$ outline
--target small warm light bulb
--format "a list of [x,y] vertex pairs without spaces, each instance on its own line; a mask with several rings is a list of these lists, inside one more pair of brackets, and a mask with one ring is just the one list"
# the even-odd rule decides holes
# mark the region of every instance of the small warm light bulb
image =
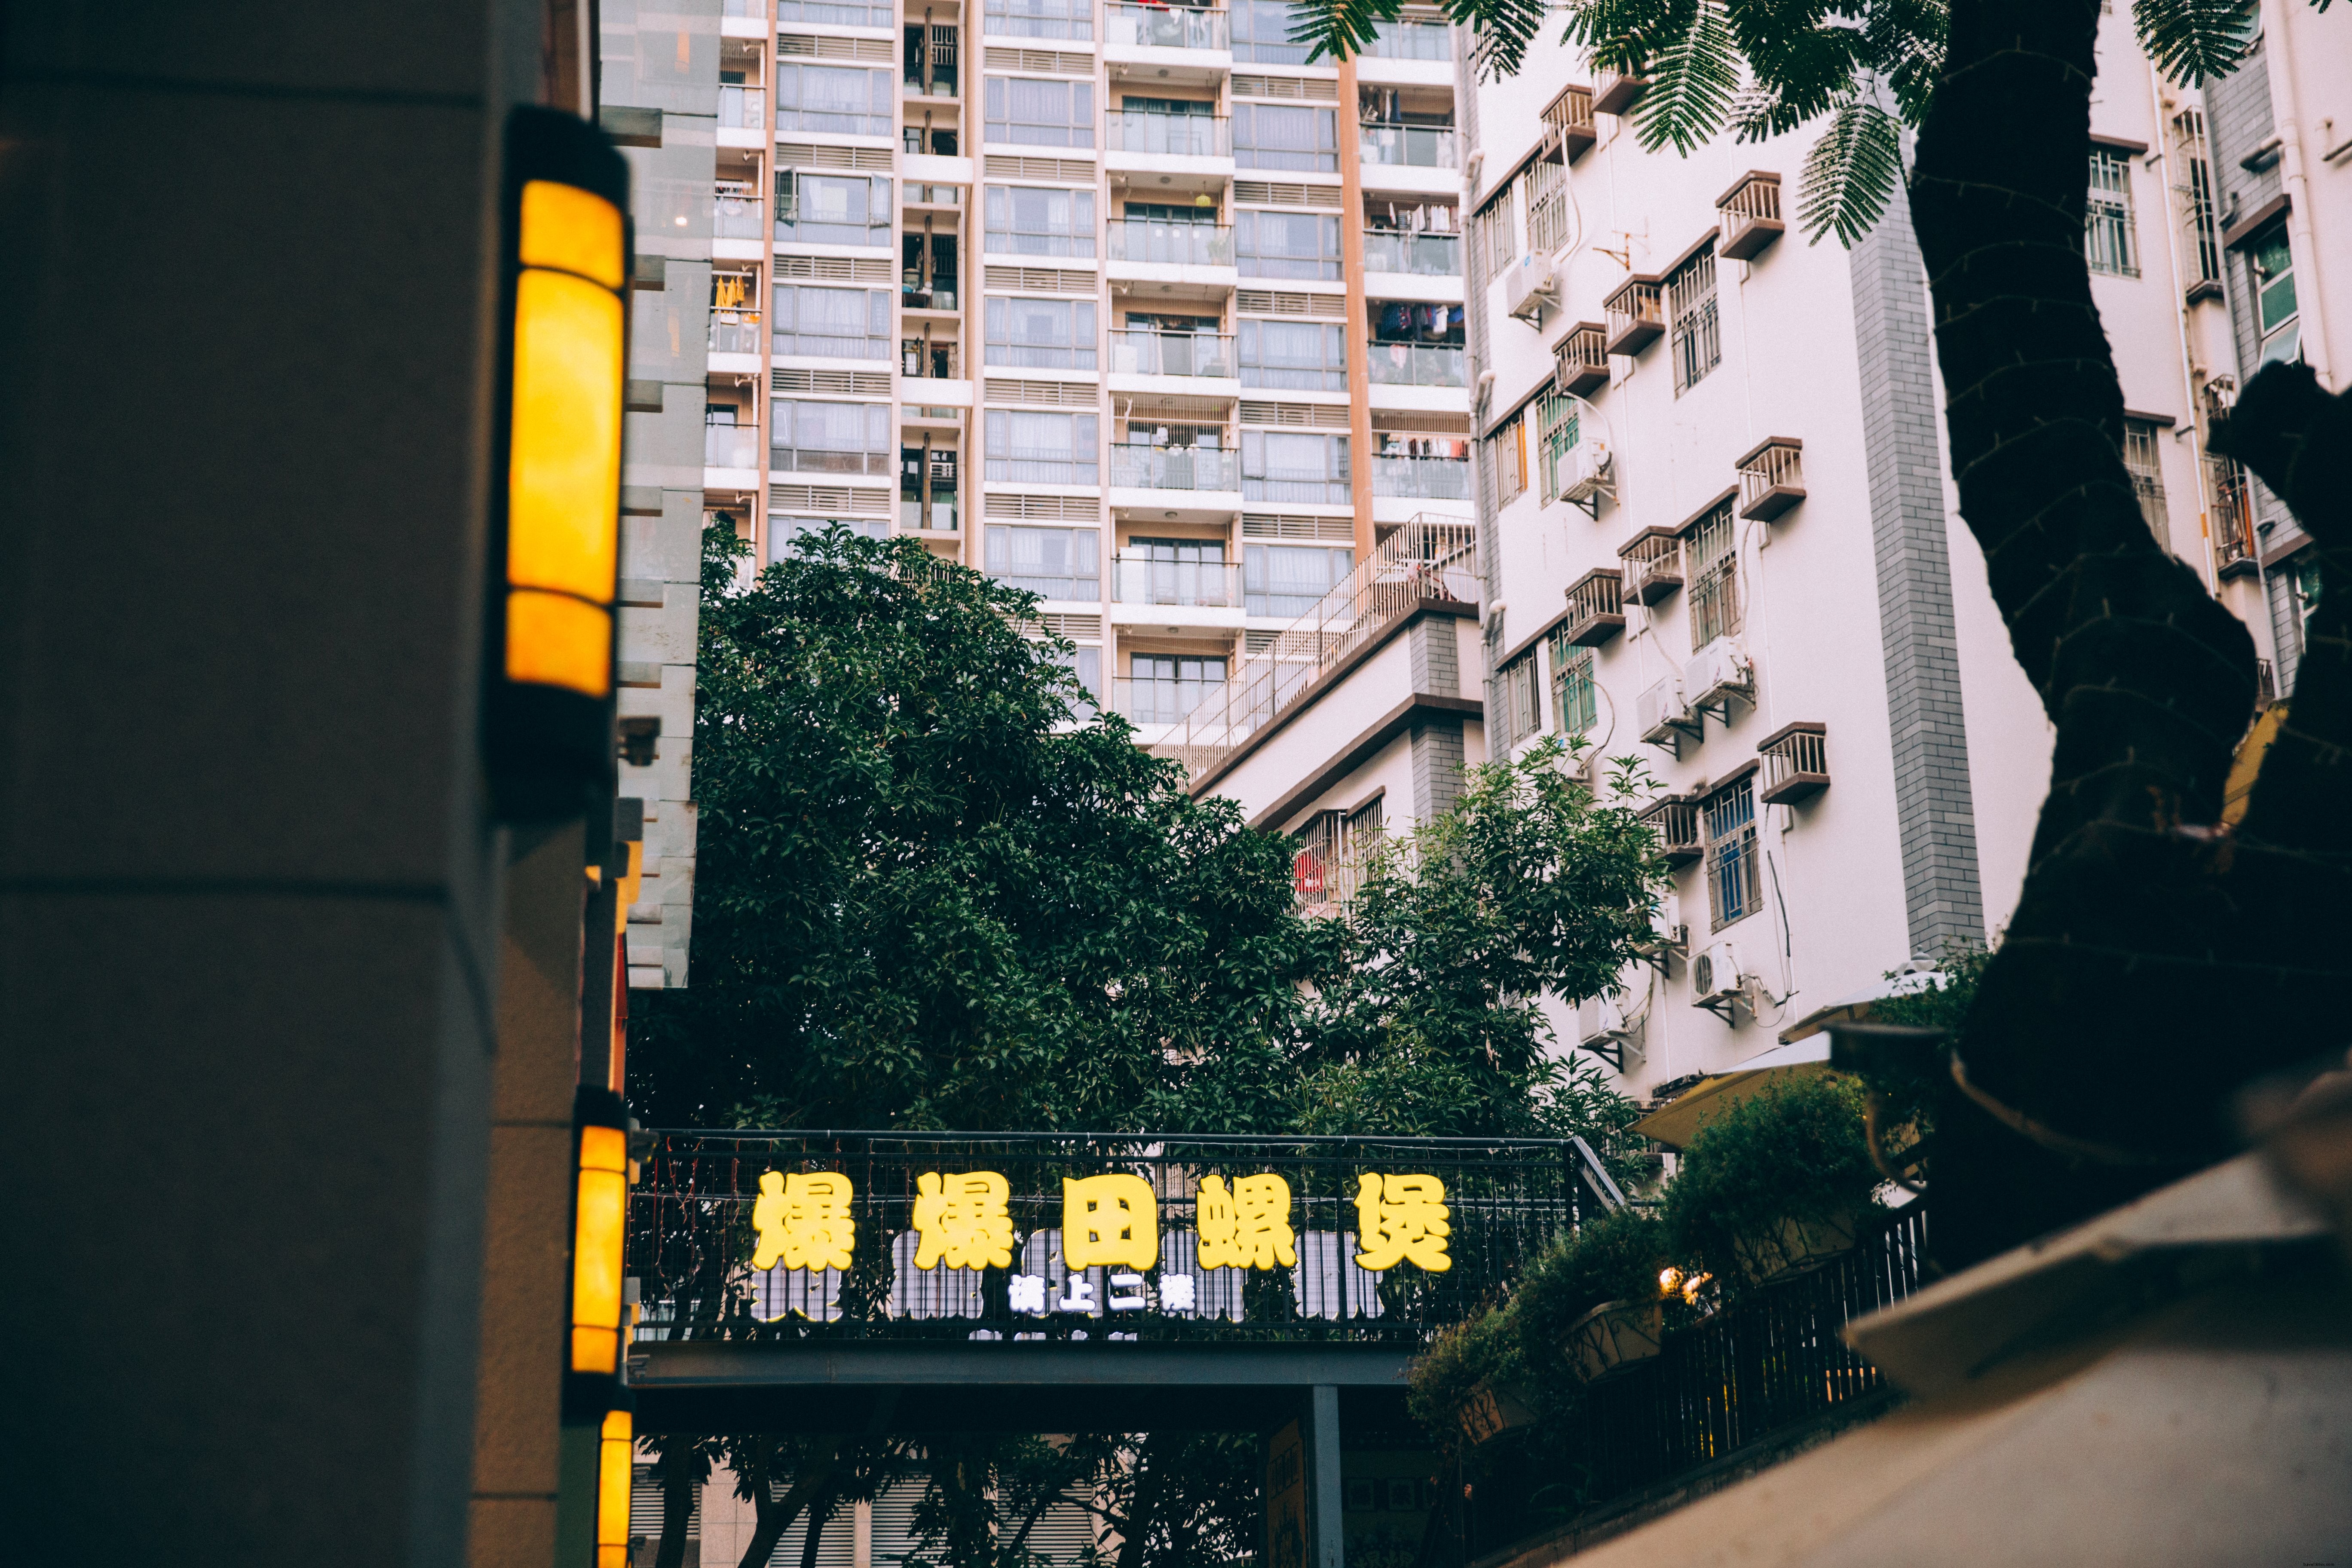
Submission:
[[1670,1266],[1661,1271],[1658,1277],[1658,1284],[1663,1292],[1671,1292],[1682,1284],[1684,1277],[1681,1270]]

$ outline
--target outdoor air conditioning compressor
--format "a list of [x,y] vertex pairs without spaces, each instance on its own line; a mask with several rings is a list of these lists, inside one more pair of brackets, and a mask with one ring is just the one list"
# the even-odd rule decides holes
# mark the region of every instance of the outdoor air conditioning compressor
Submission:
[[1690,968],[1695,1006],[1719,1007],[1743,998],[1746,976],[1741,973],[1734,946],[1729,941],[1717,942],[1698,952],[1692,960]]

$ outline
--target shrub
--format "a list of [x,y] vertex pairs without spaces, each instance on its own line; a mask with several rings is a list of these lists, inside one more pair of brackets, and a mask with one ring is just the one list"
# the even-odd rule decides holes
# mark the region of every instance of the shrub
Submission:
[[1696,1262],[1729,1289],[1741,1283],[1738,1245],[1771,1241],[1787,1220],[1825,1220],[1869,1208],[1882,1179],[1871,1160],[1864,1131],[1864,1096],[1860,1083],[1841,1075],[1822,1073],[1784,1078],[1708,1120],[1684,1155],[1678,1173],[1665,1191],[1665,1222],[1675,1256]]
[[1659,1276],[1671,1258],[1667,1228],[1660,1218],[1627,1207],[1580,1226],[1575,1234],[1546,1252],[1528,1272],[1514,1300],[1526,1364],[1546,1374],[1561,1369],[1561,1344],[1569,1329],[1595,1307],[1612,1301],[1647,1302],[1662,1294]]
[[1520,1356],[1520,1339],[1513,1308],[1507,1303],[1439,1332],[1426,1352],[1415,1360],[1409,1375],[1408,1409],[1412,1417],[1430,1432],[1442,1448],[1451,1449],[1461,1441],[1457,1412],[1480,1382],[1517,1386],[1525,1382],[1525,1368]]

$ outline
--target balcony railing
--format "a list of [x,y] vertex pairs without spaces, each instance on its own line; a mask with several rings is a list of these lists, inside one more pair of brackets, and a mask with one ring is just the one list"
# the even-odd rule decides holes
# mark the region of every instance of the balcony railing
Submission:
[[765,89],[738,86],[722,86],[719,89],[718,126],[729,129],[762,130],[768,129]]
[[955,500],[934,498],[926,518],[924,505],[919,498],[902,494],[900,501],[901,526],[908,530],[937,531],[956,531],[959,526],[958,507]]
[[1649,79],[1605,70],[1596,71],[1591,108],[1598,112],[1622,116],[1629,110],[1649,86]]
[[1160,331],[1145,329],[1125,329],[1110,333],[1110,370],[1116,374],[1232,379],[1235,374],[1234,342],[1233,334]]
[[1682,535],[1673,528],[1654,526],[1643,530],[1618,551],[1624,564],[1623,598],[1653,606],[1685,585]]
[[1140,219],[1114,219],[1108,226],[1108,259],[1141,263],[1230,267],[1234,265],[1233,230],[1229,226]]
[[987,0],[983,12],[983,33],[989,36],[1034,37],[1085,41],[1093,39],[1091,0]]
[[1637,274],[1625,279],[1603,302],[1607,321],[1607,352],[1612,354],[1634,355],[1664,332],[1663,279]]
[[1570,163],[1595,143],[1597,133],[1593,119],[1593,96],[1590,89],[1573,85],[1564,88],[1543,112],[1542,119],[1552,140],[1551,151],[1558,154],[1552,161]]
[[891,473],[896,458],[887,452],[865,452],[824,447],[806,448],[772,445],[768,454],[768,467],[774,471],[880,475]]
[[1566,591],[1567,614],[1561,630],[1566,641],[1575,646],[1599,647],[1619,636],[1626,624],[1623,610],[1623,574],[1620,569],[1594,568],[1577,580]]
[[1801,442],[1794,438],[1774,437],[1765,441],[1738,461],[1741,517],[1752,520],[1770,521],[1805,499],[1801,458]]
[[1779,174],[1768,172],[1748,172],[1720,197],[1717,205],[1719,216],[1718,256],[1731,259],[1748,260],[1772,244],[1786,230],[1780,210]]
[[1428,456],[1374,456],[1371,489],[1375,496],[1417,499],[1468,500],[1471,494],[1468,458]]
[[[625,1272],[642,1282],[636,1348],[657,1356],[663,1341],[918,1341],[977,1355],[1028,1356],[1034,1341],[1102,1340],[1106,1329],[1181,1352],[1245,1342],[1371,1342],[1412,1349],[1500,1297],[1544,1248],[1622,1199],[1581,1140],[1259,1138],[1174,1134],[734,1132],[653,1132],[628,1207]],[[1445,1210],[1443,1251],[1416,1249],[1379,1272],[1357,1265],[1358,1202],[1366,1175],[1427,1179]],[[843,1268],[771,1252],[772,1268],[752,1268],[767,1189],[823,1172],[842,1209]],[[1269,1256],[1266,1269],[1223,1265],[1202,1244],[1210,1193],[1260,1174],[1280,1178],[1286,1265]],[[966,1173],[991,1176],[1009,1268],[954,1251],[918,1268],[918,1251],[943,1236],[921,1192]],[[1145,1254],[1066,1269],[1061,1240],[1082,1224],[1085,1181],[1118,1178],[1117,1202],[1136,1212],[1135,1233],[1155,1237]]]
[[1223,52],[1230,49],[1228,15],[1224,10],[1118,3],[1105,5],[1105,41],[1111,46],[1160,47]]
[[1372,384],[1458,388],[1467,386],[1465,348],[1453,345],[1374,342],[1368,346],[1369,376]]
[[914,60],[904,63],[904,93],[916,96],[957,97],[960,58],[960,30],[951,26],[919,24],[908,30],[918,34]]
[[1203,447],[1174,447],[1133,444],[1114,444],[1110,448],[1110,484],[1116,488],[1137,488],[1166,490],[1229,492],[1239,489],[1238,452]]
[[900,353],[902,376],[916,379],[954,380],[961,377],[960,345],[952,340],[902,339]]
[[1133,110],[1115,110],[1106,112],[1106,150],[1135,153],[1202,157],[1225,157],[1231,154],[1230,120],[1227,116]]
[[1221,608],[1239,607],[1242,602],[1241,564],[1213,560],[1173,560],[1121,552],[1113,557],[1115,599],[1119,604]]
[[713,234],[715,237],[761,239],[765,234],[761,210],[761,195],[758,185],[750,182],[722,182],[715,184],[713,198]]
[[1100,577],[1093,572],[1078,573],[1045,574],[1012,567],[988,566],[984,574],[992,580],[1045,599],[1069,602],[1098,602],[1100,595]]
[[1192,777],[1197,781],[1286,710],[1320,679],[1428,600],[1476,604],[1479,598],[1475,522],[1420,518],[1397,529],[1310,610],[1244,662],[1216,697],[1192,713],[1175,747]]
[[1194,679],[1115,677],[1112,682],[1112,710],[1139,727],[1180,724],[1207,699],[1218,694],[1223,682]]
[[898,8],[896,4],[840,3],[836,0],[776,0],[776,20],[780,22],[799,22],[828,25],[887,28],[897,26]]
[[1827,789],[1832,780],[1826,763],[1826,726],[1819,722],[1790,722],[1759,743],[1761,776],[1756,796],[1759,801],[1776,804],[1793,804]]
[[1460,277],[1463,272],[1461,237],[1457,235],[1408,234],[1370,229],[1364,236],[1366,271],[1432,276]]
[[2206,458],[2210,503],[2211,530],[2217,571],[2224,575],[2234,575],[2257,570],[2250,492],[2244,469],[2231,458],[2209,452]]
[[1555,391],[1581,397],[1609,384],[1607,328],[1601,323],[1580,322],[1566,332],[1555,349]]
[[724,426],[706,425],[705,467],[709,468],[758,469],[762,466],[761,433],[757,426]]
[[1336,810],[1318,814],[1306,827],[1294,836],[1293,865],[1294,903],[1304,912],[1331,915],[1353,900],[1381,837],[1378,826],[1364,830],[1351,830],[1347,816]]
[[1453,128],[1365,123],[1360,127],[1360,157],[1364,163],[1446,169],[1459,168],[1457,132]]
[[926,286],[916,268],[906,268],[902,278],[901,304],[907,309],[953,311],[960,308],[956,278],[934,276]]
[[1702,859],[1705,848],[1697,799],[1668,794],[1638,813],[1638,819],[1658,836],[1660,849],[1669,866],[1678,868]]
[[763,323],[760,311],[740,310],[714,310],[710,325],[709,347],[711,353],[743,353],[756,354],[761,352]]
[[1450,61],[1454,57],[1451,26],[1444,24],[1405,21],[1378,21],[1374,37],[1362,48],[1362,54],[1372,58],[1441,61]]

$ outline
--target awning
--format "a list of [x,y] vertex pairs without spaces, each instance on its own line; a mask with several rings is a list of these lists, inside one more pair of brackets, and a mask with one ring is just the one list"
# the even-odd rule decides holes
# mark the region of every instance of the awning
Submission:
[[1875,1003],[1944,986],[1948,979],[1938,971],[1921,971],[1895,975],[1811,1012],[1782,1032],[1778,1038],[1786,1045],[1817,1036],[1834,1024],[1867,1022]]
[[1806,1042],[1782,1046],[1748,1059],[1735,1069],[1706,1078],[1665,1106],[1633,1124],[1633,1131],[1679,1151],[1694,1140],[1706,1121],[1782,1079],[1828,1070],[1828,1038],[1819,1036]]

